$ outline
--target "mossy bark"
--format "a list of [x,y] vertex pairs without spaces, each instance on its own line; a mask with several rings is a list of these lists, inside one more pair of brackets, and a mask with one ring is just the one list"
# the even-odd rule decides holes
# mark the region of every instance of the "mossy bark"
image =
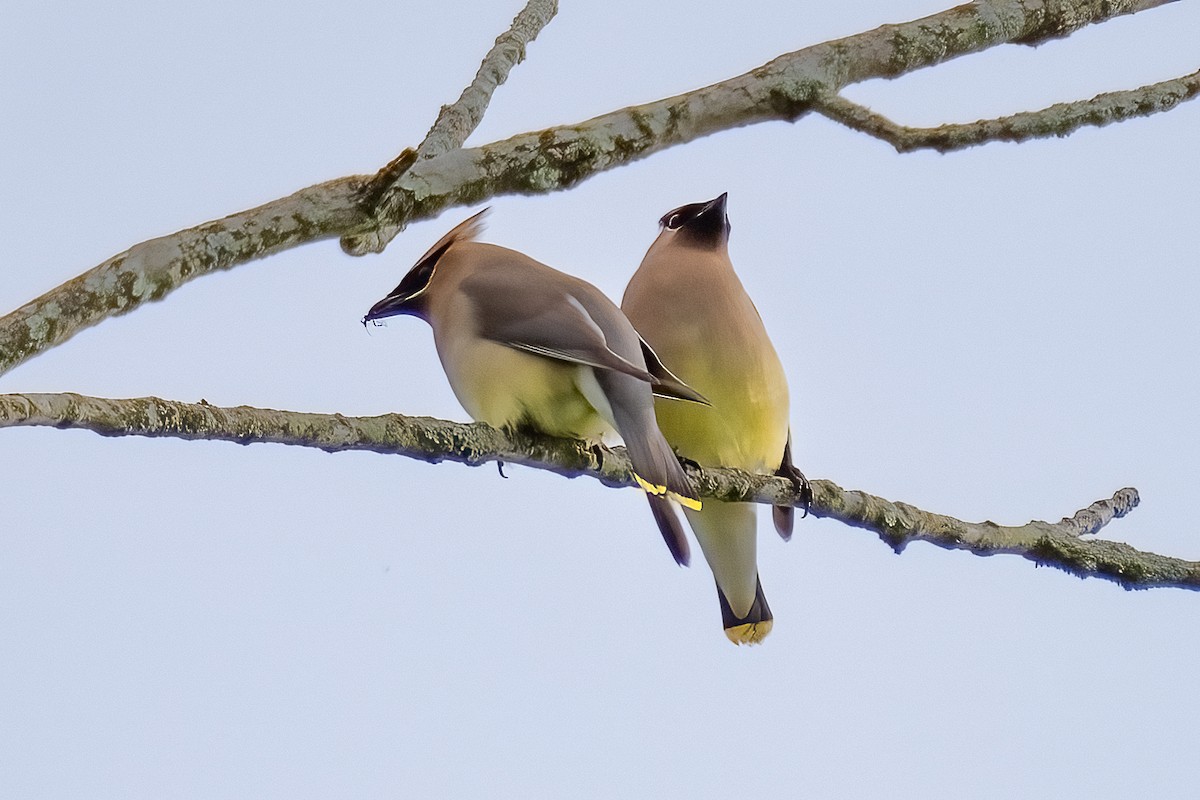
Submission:
[[[306,413],[247,407],[222,408],[205,403],[185,403],[154,398],[109,399],[70,394],[0,394],[0,426],[45,426],[86,429],[107,436],[131,435],[253,443],[275,443],[317,448],[329,452],[359,450],[400,455],[432,463],[449,460],[474,466],[499,461],[552,471],[568,477],[588,476],[614,488],[636,486],[625,451],[522,432],[504,433],[481,423],[468,424],[396,414],[367,417]],[[1139,497],[1134,489],[1123,489],[1057,523],[1033,521],[1019,527],[967,522],[839,486],[828,480],[815,480],[810,513],[871,531],[899,553],[913,540],[980,555],[1013,554],[1084,577],[1103,577],[1130,589],[1155,587],[1200,588],[1200,563],[1140,551],[1120,542],[1084,538],[1136,507]],[[701,498],[798,506],[802,502],[791,480],[717,467],[701,467],[687,470]]]
[[[1067,34],[1080,27],[1162,4],[1165,0],[990,0],[958,6],[913,22],[891,25],[785,54],[743,75],[677,96],[620,110],[583,122],[525,134],[467,151],[456,146],[435,157],[422,159],[411,149],[374,176],[351,176],[304,189],[284,199],[134,246],[0,319],[0,374],[65,341],[80,330],[163,297],[190,280],[309,242],[340,236],[345,250],[355,254],[379,249],[410,221],[430,218],[449,207],[472,204],[502,194],[540,194],[567,189],[596,174],[721,130],[772,120],[796,120],[852,82],[899,75],[1008,42],[1035,43]],[[468,90],[464,107],[431,130],[430,152],[438,152],[443,141],[452,143],[483,112],[489,92]],[[532,35],[553,11],[550,0],[530,0],[528,24],[516,36]],[[496,64],[511,67],[520,53],[498,42]],[[1053,130],[1029,135],[1059,135]]]

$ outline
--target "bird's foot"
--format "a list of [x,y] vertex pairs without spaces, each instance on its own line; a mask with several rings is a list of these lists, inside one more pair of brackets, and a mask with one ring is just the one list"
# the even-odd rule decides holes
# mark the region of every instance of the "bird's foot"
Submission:
[[776,475],[790,480],[799,498],[803,513],[802,518],[807,517],[814,498],[812,484],[800,470],[790,463],[785,463],[776,471]]

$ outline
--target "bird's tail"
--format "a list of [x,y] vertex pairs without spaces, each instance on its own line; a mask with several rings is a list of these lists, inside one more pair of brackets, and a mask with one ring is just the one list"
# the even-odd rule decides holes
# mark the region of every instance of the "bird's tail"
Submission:
[[663,496],[647,493],[646,496],[650,506],[652,514],[667,546],[678,565],[683,566],[688,566],[690,562],[690,548],[686,535],[671,501]]
[[773,617],[764,595],[756,563],[757,537],[756,504],[709,501],[700,512],[687,512],[687,517],[713,573],[717,585],[723,624],[727,637],[736,644],[751,644],[760,642],[771,630]]
[[770,632],[773,625],[773,616],[762,589],[761,580],[757,580],[755,598],[749,612],[743,617],[737,617],[732,610],[729,603],[719,585],[717,588],[723,624],[726,636],[735,644],[759,644]]
[[687,566],[690,560],[690,550],[686,535],[671,502],[676,501],[691,509],[701,509],[701,503],[673,451],[662,436],[656,425],[652,425],[637,435],[624,437],[626,446],[638,484],[644,489],[657,525],[675,561],[682,566]]
[[653,515],[666,543],[678,564],[687,565],[690,556],[687,539],[670,501],[675,500],[688,509],[698,510],[703,506],[674,452],[658,428],[649,386],[629,376],[608,371],[597,371],[597,377],[603,389],[613,417],[612,421],[624,442],[637,483],[647,494]]
[[686,508],[700,511],[702,504],[675,454],[656,426],[651,426],[640,436],[625,437],[625,443],[634,471],[634,476],[640,487],[653,497],[666,498],[677,501]]

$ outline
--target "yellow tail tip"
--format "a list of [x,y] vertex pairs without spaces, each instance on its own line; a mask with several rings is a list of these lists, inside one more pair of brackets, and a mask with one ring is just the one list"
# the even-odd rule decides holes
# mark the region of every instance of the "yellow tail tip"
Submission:
[[773,620],[766,620],[761,622],[741,624],[725,629],[725,634],[730,641],[737,645],[747,644],[752,645],[761,643],[771,631],[773,626]]
[[651,483],[647,481],[635,472],[633,474],[636,481],[641,488],[648,493],[655,496],[661,496],[666,494],[667,490],[666,486]]
[[633,475],[639,486],[647,493],[654,496],[666,496],[677,501],[682,505],[690,509],[699,511],[702,507],[702,503],[699,499],[688,497],[669,490],[664,485],[654,484],[647,481],[635,472]]
[[702,510],[702,503],[699,499],[689,497],[673,492],[668,492],[669,496],[685,507],[697,511]]

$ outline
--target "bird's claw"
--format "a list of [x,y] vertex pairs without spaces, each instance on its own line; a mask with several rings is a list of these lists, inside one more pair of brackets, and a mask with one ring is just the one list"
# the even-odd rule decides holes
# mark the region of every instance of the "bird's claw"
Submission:
[[812,484],[801,471],[792,464],[788,463],[781,466],[776,475],[787,479],[791,482],[800,501],[803,513],[802,518],[807,517],[814,498]]

